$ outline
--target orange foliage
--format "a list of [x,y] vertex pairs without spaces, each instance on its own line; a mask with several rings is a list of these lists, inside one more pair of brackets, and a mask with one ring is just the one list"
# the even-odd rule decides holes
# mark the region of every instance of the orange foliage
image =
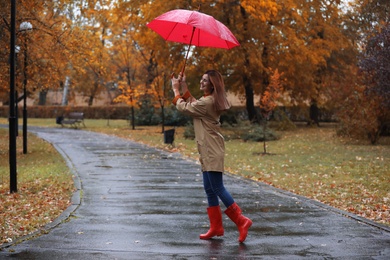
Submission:
[[[21,22],[27,20],[32,23],[34,29],[28,36],[18,35],[19,46],[28,43],[28,74],[29,82],[28,87],[31,93],[49,89],[58,89],[62,87],[66,77],[70,77],[72,82],[70,91],[84,93],[90,105],[98,93],[104,91],[113,93],[112,101],[123,90],[112,92],[117,86],[144,86],[148,93],[154,88],[165,86],[162,82],[157,85],[158,78],[181,70],[187,45],[168,42],[147,27],[146,23],[165,12],[176,8],[196,10],[201,2],[201,12],[211,15],[226,25],[241,43],[241,47],[228,50],[205,48],[193,48],[187,66],[189,87],[196,92],[199,73],[211,68],[220,70],[226,76],[226,85],[229,91],[236,93],[263,93],[270,80],[269,67],[276,68],[284,75],[288,83],[284,86],[291,94],[292,102],[303,102],[313,96],[322,96],[330,100],[329,90],[334,93],[339,92],[333,86],[346,80],[346,69],[353,61],[355,36],[351,30],[343,31],[344,18],[336,1],[314,0],[309,5],[303,0],[275,1],[271,0],[259,1],[255,0],[233,1],[189,1],[185,0],[171,1],[74,1],[68,0],[46,1],[44,5],[38,0],[19,0],[18,5],[17,29]],[[9,2],[2,1],[0,7],[0,59],[0,92],[7,92],[9,40]],[[153,91],[161,106],[162,96],[161,90]],[[6,101],[6,96],[0,101]],[[349,24],[348,29],[353,27]]]
[[266,88],[266,89],[261,97],[260,102],[260,107],[263,114],[266,118],[277,106],[277,101],[279,97],[280,97],[283,90],[280,77],[283,75],[279,74],[278,69],[276,69],[270,78],[270,83]]
[[365,139],[368,137],[373,144],[378,141],[381,128],[381,120],[389,113],[381,105],[381,97],[367,93],[365,86],[356,84],[351,93],[343,102],[343,106],[338,113],[339,118],[343,122],[339,130],[339,134],[359,139]]

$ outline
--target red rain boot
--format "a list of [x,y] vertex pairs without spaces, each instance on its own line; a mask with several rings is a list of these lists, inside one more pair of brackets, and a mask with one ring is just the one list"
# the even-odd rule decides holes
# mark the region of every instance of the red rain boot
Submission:
[[210,224],[210,228],[207,233],[203,234],[200,235],[200,239],[206,239],[204,240],[210,239],[215,236],[222,236],[224,235],[224,231],[222,223],[222,213],[220,207],[221,206],[215,206],[207,208],[207,212],[209,217]]
[[240,243],[244,242],[246,238],[248,233],[248,229],[252,226],[252,221],[248,218],[242,215],[242,211],[236,203],[234,203],[228,208],[227,208],[225,212],[228,217],[237,225],[239,232],[239,241]]

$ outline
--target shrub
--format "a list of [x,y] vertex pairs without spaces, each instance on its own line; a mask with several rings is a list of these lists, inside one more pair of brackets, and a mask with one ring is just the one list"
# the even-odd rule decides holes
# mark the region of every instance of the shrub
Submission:
[[190,117],[183,114],[178,111],[174,106],[171,106],[164,109],[165,122],[163,123],[168,126],[184,126],[193,120]]
[[138,110],[135,111],[135,119],[136,125],[156,125],[160,123],[161,119],[156,116],[155,108],[152,104],[151,99],[147,98],[143,98],[140,102],[140,106]]
[[266,141],[270,141],[279,139],[279,136],[271,129],[267,128],[265,134],[263,127],[257,125],[253,125],[252,128],[247,131],[244,132],[241,137],[244,141],[253,141],[257,142]]
[[195,139],[195,135],[194,128],[192,122],[189,123],[188,122],[185,128],[183,135],[185,139],[195,140],[193,139]]
[[274,110],[273,117],[274,121],[270,122],[271,124],[272,122],[272,127],[276,129],[281,131],[292,130],[296,129],[296,125],[291,121],[286,112],[285,109],[278,108]]
[[237,125],[238,121],[236,118],[237,110],[233,109],[231,109],[227,111],[220,116],[220,120],[221,124]]
[[369,139],[372,144],[376,144],[380,138],[383,131],[390,120],[390,112],[381,105],[381,97],[372,94],[366,91],[364,86],[355,86],[354,92],[344,101],[343,106],[338,112],[341,122],[337,131],[338,135],[351,137],[359,140]]

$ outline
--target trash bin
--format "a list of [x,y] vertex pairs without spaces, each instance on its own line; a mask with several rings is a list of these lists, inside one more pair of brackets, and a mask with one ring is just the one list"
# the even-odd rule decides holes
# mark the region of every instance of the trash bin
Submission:
[[175,129],[172,129],[164,131],[164,143],[167,144],[173,144],[174,141],[174,137]]
[[56,124],[61,124],[64,118],[63,116],[60,116],[56,117]]

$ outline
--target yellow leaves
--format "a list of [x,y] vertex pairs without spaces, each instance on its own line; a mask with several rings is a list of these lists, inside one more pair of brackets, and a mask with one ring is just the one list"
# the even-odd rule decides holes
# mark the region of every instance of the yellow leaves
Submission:
[[[0,185],[0,244],[7,242],[12,241],[17,237],[28,234],[36,230],[45,225],[61,214],[63,210],[69,206],[71,194],[74,188],[72,178],[67,172],[67,166],[60,156],[51,145],[33,136],[29,136],[29,154],[18,157],[18,193],[9,194],[9,184],[5,177]],[[0,175],[4,175],[5,169],[4,165],[5,159],[5,155],[0,153]],[[6,144],[6,134],[0,134],[0,149]]]
[[51,187],[49,192],[47,188],[39,192],[34,192],[34,189],[40,189],[36,185],[37,183],[33,182],[31,183],[26,183],[21,187],[19,189],[17,194],[7,194],[2,188],[0,196],[0,225],[1,229],[0,244],[7,242],[19,236],[26,235],[44,225],[55,218],[64,210],[68,207],[70,202],[68,198],[64,198],[64,194],[68,194],[60,187]]
[[283,89],[281,85],[281,82],[280,75],[277,69],[276,69],[272,76],[271,75],[270,83],[261,97],[260,104],[260,108],[265,112],[263,113],[267,114],[272,111],[277,107],[277,101],[278,99],[281,95]]
[[132,86],[134,85],[128,85],[122,81],[120,85],[119,84],[118,89],[120,93],[114,100],[114,102],[119,103],[124,103],[130,106],[137,107],[138,105],[139,99],[145,92],[145,88],[144,84]]
[[245,0],[241,2],[241,4],[245,9],[248,13],[249,13],[256,19],[260,20],[261,22],[265,22],[273,19],[277,15],[279,7],[276,1],[270,0],[265,0],[261,1],[255,0]]

